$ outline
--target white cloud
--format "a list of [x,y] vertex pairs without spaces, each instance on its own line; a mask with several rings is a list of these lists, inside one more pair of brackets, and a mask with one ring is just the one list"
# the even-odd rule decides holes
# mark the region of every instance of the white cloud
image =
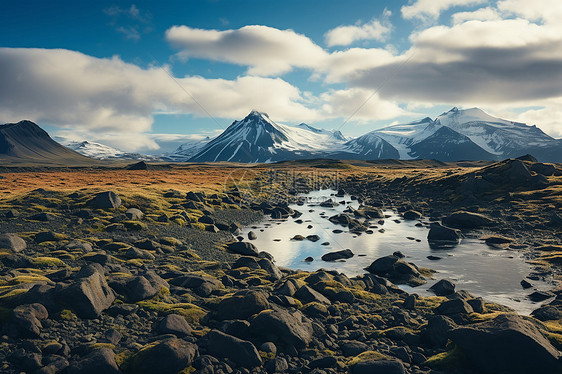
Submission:
[[326,44],[330,47],[337,46],[346,46],[352,44],[356,41],[363,40],[370,40],[385,41],[392,29],[389,19],[391,12],[385,9],[382,19],[383,20],[373,19],[369,22],[362,24],[340,26],[330,30],[324,35]]
[[394,102],[381,99],[378,94],[368,89],[352,88],[353,89],[336,90],[332,90],[321,95],[323,104],[322,109],[328,117],[341,117],[345,119],[353,117],[353,120],[368,121],[389,119],[410,114],[402,109]]
[[468,6],[481,4],[487,2],[487,0],[416,0],[410,5],[402,6],[401,11],[403,18],[408,19],[412,19],[416,18],[420,19],[424,19],[428,18],[437,19],[442,12],[453,7],[462,6]]
[[199,105],[172,80],[160,66],[146,69],[124,62],[117,57],[107,59],[91,57],[74,51],[62,50],[0,48],[0,116],[2,123],[30,119],[40,124],[49,124],[71,133],[79,134],[84,139],[91,135],[90,139],[104,140],[121,149],[132,151],[141,148],[158,148],[156,142],[147,134],[152,128],[154,112],[190,113],[200,116],[207,116],[200,105],[215,117],[224,128],[230,123],[222,118],[240,118],[254,108],[268,112],[279,121],[315,120],[320,118],[320,113],[306,106],[299,90],[282,79],[247,76],[231,80],[191,77],[177,78],[177,82],[195,97]]
[[479,21],[493,21],[501,19],[500,15],[499,15],[497,10],[491,7],[487,7],[485,8],[481,8],[471,12],[462,12],[456,13],[452,15],[452,19],[454,24],[464,23],[463,22],[476,20]]
[[562,22],[562,2],[558,0],[504,0],[497,3],[497,8],[501,11],[517,15],[532,21],[544,21],[553,24]]
[[166,31],[166,39],[173,46],[181,50],[179,55],[184,58],[200,58],[236,64],[250,67],[247,73],[259,75],[272,75],[285,73],[290,71],[295,67],[312,69],[320,64],[328,55],[323,49],[311,41],[308,37],[296,33],[292,30],[281,30],[267,26],[251,25],[238,29],[225,31],[197,29],[184,26],[174,26]]

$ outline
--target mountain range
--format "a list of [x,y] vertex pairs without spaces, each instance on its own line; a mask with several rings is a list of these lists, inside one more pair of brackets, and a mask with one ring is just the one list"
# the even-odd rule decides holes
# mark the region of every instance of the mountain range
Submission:
[[537,127],[494,117],[477,108],[461,110],[456,107],[434,119],[428,117],[405,124],[393,125],[378,129],[353,139],[346,138],[341,132],[318,129],[303,123],[297,126],[289,126],[273,122],[267,114],[253,111],[241,121],[235,121],[220,135],[204,144],[194,144],[192,149],[188,144],[181,147],[181,152],[194,155],[187,161],[198,162],[229,161],[251,163],[284,161],[288,160],[314,158],[353,159],[367,160],[380,159],[434,159],[442,161],[481,160],[498,160],[515,157],[525,154],[533,154],[539,161],[550,162],[562,162],[562,140],[552,138]]
[[462,110],[454,108],[433,119],[428,117],[408,123],[389,126],[375,130],[355,138],[347,138],[340,131],[319,129],[304,123],[296,126],[290,126],[274,122],[267,114],[253,111],[241,121],[235,121],[222,133],[214,138],[195,139],[180,146],[173,152],[159,157],[126,152],[98,143],[87,141],[69,143],[64,146],[58,143],[32,121],[25,121],[0,125],[0,160],[15,162],[37,162],[65,164],[84,164],[93,158],[99,160],[130,160],[188,162],[212,162],[225,161],[247,163],[273,162],[317,158],[369,160],[388,159],[433,159],[441,161],[480,160],[498,160],[531,154],[543,162],[562,162],[562,139],[554,139],[535,126],[505,120],[491,116],[477,108]]

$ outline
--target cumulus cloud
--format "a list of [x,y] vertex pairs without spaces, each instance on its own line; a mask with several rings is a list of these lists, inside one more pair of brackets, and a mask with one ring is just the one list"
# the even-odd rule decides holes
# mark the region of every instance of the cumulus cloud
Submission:
[[427,29],[412,37],[413,48],[407,52],[411,58],[405,64],[404,55],[396,57],[394,62],[386,65],[364,70],[352,78],[350,84],[357,87],[372,88],[377,87],[383,79],[389,80],[380,90],[382,96],[403,101],[411,100],[427,102],[453,103],[493,103],[520,102],[562,96],[562,87],[559,83],[562,79],[562,36],[556,28],[535,24],[523,19],[509,19],[494,21],[471,21],[449,27],[438,26]]
[[391,31],[392,27],[389,21],[389,17],[391,16],[391,11],[384,9],[382,20],[373,19],[369,22],[361,24],[340,26],[330,30],[324,35],[326,44],[330,47],[337,46],[346,46],[352,44],[356,41],[363,40],[372,40],[383,41],[387,38]]
[[555,0],[535,0],[531,1],[525,0],[504,0],[498,2],[497,7],[500,11],[511,13],[532,21],[541,21],[551,23],[558,23],[562,22],[562,2]]
[[367,89],[355,88],[350,89],[332,90],[321,95],[323,104],[322,109],[328,117],[341,117],[346,119],[352,117],[356,120],[364,121],[383,120],[411,114],[405,111],[397,105],[397,103],[382,99],[377,93]]
[[[112,139],[111,145],[130,152],[140,148],[158,148],[157,144],[147,133],[152,127],[154,112],[190,113],[201,116],[208,115],[202,108],[217,118],[219,123],[226,127],[229,123],[220,118],[239,118],[245,115],[253,108],[268,112],[278,120],[314,120],[320,118],[318,112],[307,107],[298,88],[279,78],[269,78],[246,76],[234,80],[210,79],[194,76],[189,76],[172,80],[161,67],[143,69],[135,65],[123,62],[120,58],[96,58],[69,50],[23,49],[0,48],[0,116],[2,123],[30,119],[40,124],[50,124],[66,131],[85,136],[94,134],[98,140]],[[195,93],[196,103],[177,83],[189,93]]]
[[468,21],[476,20],[481,21],[493,21],[501,19],[501,17],[496,9],[491,7],[484,7],[486,8],[481,8],[474,11],[468,12],[459,12],[452,15],[452,19],[454,24],[462,23]]
[[401,12],[404,19],[412,19],[417,18],[422,20],[428,18],[437,19],[442,12],[453,7],[460,6],[468,6],[481,4],[487,2],[487,0],[416,0],[410,5],[401,6]]
[[272,75],[285,73],[290,71],[295,67],[312,69],[320,64],[329,55],[324,50],[313,42],[307,37],[290,30],[281,30],[267,26],[255,25],[250,25],[237,29],[224,31],[199,29],[183,26],[174,26],[166,31],[166,39],[171,45],[180,50],[179,56],[185,58],[200,58],[236,64],[250,67],[247,73],[258,75]]

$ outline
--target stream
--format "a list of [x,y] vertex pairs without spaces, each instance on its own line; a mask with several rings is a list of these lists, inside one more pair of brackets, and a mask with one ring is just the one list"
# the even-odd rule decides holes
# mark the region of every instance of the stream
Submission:
[[[375,219],[371,221],[372,234],[364,233],[358,235],[350,233],[347,228],[330,222],[328,218],[345,210],[349,206],[357,209],[360,203],[351,200],[351,196],[335,197],[336,190],[320,190],[299,196],[306,199],[304,205],[289,205],[303,214],[298,218],[303,223],[297,223],[297,218],[275,219],[267,217],[260,223],[244,228],[241,235],[247,240],[248,232],[253,231],[258,238],[250,241],[260,250],[266,251],[273,255],[277,265],[295,270],[315,271],[322,268],[336,270],[351,277],[365,273],[365,268],[378,258],[399,251],[406,256],[405,260],[418,266],[435,270],[434,279],[429,279],[427,284],[417,287],[399,286],[406,291],[424,296],[434,295],[427,289],[440,279],[447,278],[454,282],[457,290],[465,290],[476,296],[481,296],[486,300],[511,307],[519,313],[528,315],[541,304],[529,300],[527,296],[535,290],[546,290],[552,287],[548,283],[532,280],[534,288],[524,290],[520,284],[521,280],[525,279],[533,269],[517,251],[492,248],[479,239],[462,239],[458,246],[446,249],[431,249],[427,241],[428,223],[425,219],[410,221],[404,220],[394,211],[383,211],[386,217],[381,225]],[[356,256],[341,262],[327,262],[320,260],[323,254],[349,248]],[[307,240],[299,241],[290,239],[297,235],[318,235],[321,239],[315,242]],[[335,207],[322,207],[318,204],[330,198],[338,202],[346,202]],[[313,257],[313,262],[304,262],[307,257]],[[431,261],[428,256],[440,257]],[[335,234],[333,230],[343,230]]]

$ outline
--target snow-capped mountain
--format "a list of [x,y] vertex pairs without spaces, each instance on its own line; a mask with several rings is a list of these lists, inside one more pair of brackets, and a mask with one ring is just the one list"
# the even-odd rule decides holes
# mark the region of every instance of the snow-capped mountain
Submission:
[[66,147],[76,152],[88,157],[100,160],[122,159],[127,160],[157,161],[161,160],[158,157],[136,153],[127,153],[106,145],[99,143],[88,141],[73,141],[65,144]]
[[342,149],[347,139],[338,131],[320,130],[304,124],[293,127],[277,123],[271,120],[267,114],[253,111],[242,120],[233,122],[222,134],[212,140],[192,157],[191,161],[201,162],[206,161],[257,162],[271,162],[305,158],[324,157],[329,153]]
[[190,161],[270,162],[309,158],[359,159],[365,160],[390,158],[409,159],[425,158],[446,161],[473,160],[496,160],[519,156],[528,153],[545,162],[562,162],[562,140],[553,139],[535,126],[500,119],[489,115],[477,108],[462,110],[454,108],[434,119],[428,117],[405,124],[393,125],[372,131],[355,139],[347,139],[341,132],[318,129],[303,123],[294,127],[277,123],[271,120],[267,114],[253,111],[241,121],[236,121],[221,134],[200,148],[201,144],[184,147],[185,154],[194,154]]
[[207,144],[212,140],[209,136],[201,139],[191,139],[187,141],[180,145],[177,149],[170,153],[163,155],[163,159],[176,162],[184,162],[188,161],[196,154]]

